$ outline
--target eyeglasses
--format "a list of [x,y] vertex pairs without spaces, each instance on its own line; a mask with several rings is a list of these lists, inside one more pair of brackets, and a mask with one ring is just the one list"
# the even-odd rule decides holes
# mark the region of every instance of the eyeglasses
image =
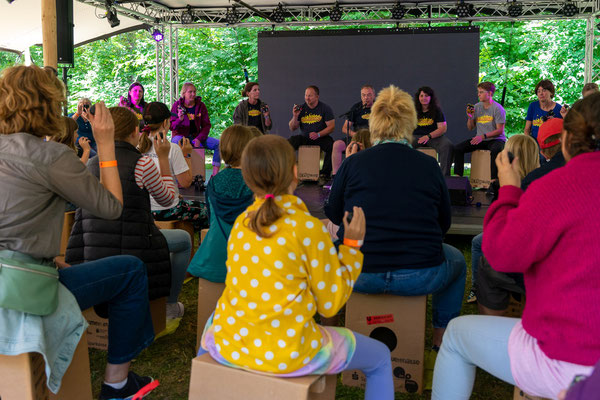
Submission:
[[548,112],[546,116],[542,116],[541,118],[543,122],[545,122],[552,118],[554,118],[554,111],[552,110]]

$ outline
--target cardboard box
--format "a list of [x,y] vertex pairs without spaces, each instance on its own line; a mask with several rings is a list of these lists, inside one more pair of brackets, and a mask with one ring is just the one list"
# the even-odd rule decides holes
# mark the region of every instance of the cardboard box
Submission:
[[549,400],[547,399],[528,395],[516,386],[515,385],[514,390],[513,400]]
[[320,159],[320,146],[300,146],[298,150],[298,180],[304,180],[317,181],[319,177]]
[[434,148],[426,147],[418,147],[417,150],[436,159],[436,161],[438,160],[438,156],[437,152]]
[[202,243],[202,242],[205,238],[208,233],[208,230],[210,229],[202,229],[200,233],[200,243]]
[[[409,393],[422,393],[423,387],[426,310],[426,296],[417,296],[409,297],[389,295],[369,295],[353,293],[346,305],[346,327],[361,334],[380,340],[388,346],[391,352],[395,391]],[[349,386],[365,387],[366,377],[359,371],[344,371],[342,375],[342,383]]]
[[198,246],[195,245],[195,234],[194,227],[191,221],[172,220],[168,221],[155,221],[155,225],[160,229],[180,229],[186,231],[190,236],[192,244],[191,254],[191,258],[193,258]]
[[74,354],[73,359],[63,378],[59,392],[55,395],[50,393],[46,385],[45,363],[41,353],[28,353],[15,356],[0,355],[0,399],[8,400],[92,400],[92,394],[89,359],[85,332]]
[[202,278],[198,278],[199,283],[198,290],[197,315],[197,333],[196,352],[198,351],[202,334],[205,326],[208,319],[215,310],[217,302],[225,288],[225,283],[217,283],[211,282]]
[[473,188],[488,188],[491,182],[491,154],[489,150],[477,150],[471,153],[471,164],[470,181]]
[[60,257],[65,255],[71,231],[74,221],[75,211],[65,212],[64,216],[62,232],[61,239],[60,254],[59,252]]
[[205,180],[206,178],[205,154],[205,150],[202,148],[194,148],[191,154],[191,166],[192,176],[201,175]]
[[207,353],[192,360],[192,365],[189,400],[265,400],[269,399],[286,400],[335,400],[336,375],[324,376],[312,375],[294,378],[280,378],[273,376],[257,374],[239,369],[227,367],[216,362]]
[[[82,313],[88,322],[89,325],[87,329],[88,343],[88,347],[101,350],[108,350],[108,319],[102,318],[98,316],[93,307],[83,311]],[[150,301],[150,309],[155,335],[163,331],[166,326],[166,297],[161,298]]]

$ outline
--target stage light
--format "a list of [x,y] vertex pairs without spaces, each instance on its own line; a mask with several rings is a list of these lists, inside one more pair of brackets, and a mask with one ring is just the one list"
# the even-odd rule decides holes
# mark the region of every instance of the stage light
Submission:
[[285,21],[285,11],[281,3],[279,3],[277,9],[275,9],[271,15],[271,20],[277,23],[281,23]]
[[227,24],[232,25],[233,25],[239,22],[240,18],[239,14],[234,6],[230,9],[227,9],[226,18]]
[[181,15],[181,20],[182,24],[192,24],[194,19],[194,17],[192,13],[191,8],[189,5],[187,11],[183,11]]
[[461,18],[465,18],[470,17],[474,15],[474,8],[473,4],[469,3],[465,3],[464,0],[462,0],[457,4],[456,11],[457,17]]
[[163,35],[158,29],[154,29],[153,33],[152,31],[152,36],[155,41],[158,42],[162,41],[164,37]]
[[119,25],[120,25],[120,21],[117,16],[117,12],[115,8],[112,5],[112,1],[108,0],[105,2],[106,12],[106,17],[112,29],[113,28]]
[[405,15],[406,14],[406,10],[404,6],[399,3],[401,2],[397,2],[393,7],[391,10],[392,19],[398,20],[402,19]]
[[508,10],[508,15],[511,17],[516,18],[522,15],[523,13],[523,9],[522,5],[515,0],[513,0],[513,2],[509,5]]
[[562,10],[562,14],[566,17],[572,17],[578,14],[579,10],[577,6],[576,6],[574,2],[567,0]]
[[343,15],[343,13],[341,7],[340,7],[338,2],[336,2],[334,6],[330,9],[330,20],[336,22],[341,20]]

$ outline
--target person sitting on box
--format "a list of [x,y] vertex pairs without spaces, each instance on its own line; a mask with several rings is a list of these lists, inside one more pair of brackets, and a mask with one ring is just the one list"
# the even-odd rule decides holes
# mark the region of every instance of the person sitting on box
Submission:
[[241,93],[243,97],[247,97],[247,100],[243,100],[239,103],[234,112],[233,117],[234,124],[254,127],[259,130],[262,134],[268,133],[273,127],[268,104],[260,100],[260,89],[257,82],[247,82]]
[[311,216],[301,199],[293,195],[297,182],[297,171],[293,147],[284,139],[275,135],[267,135],[250,140],[243,153],[241,163],[244,180],[257,197],[253,204],[236,219],[228,243],[226,287],[203,333],[199,355],[208,352],[214,359],[223,364],[283,377],[323,374],[336,374],[344,370],[362,370],[367,376],[365,400],[390,400],[394,398],[393,380],[390,351],[385,344],[343,328],[319,326],[314,320],[315,312],[327,317],[335,315],[347,301],[362,267],[362,255],[360,251],[365,231],[365,218],[361,208],[354,206],[352,222],[344,221],[346,233],[345,244],[340,245],[338,254],[330,239],[326,229],[318,219]]
[[209,136],[211,124],[207,108],[201,97],[196,95],[197,91],[196,86],[189,82],[183,84],[181,91],[181,97],[175,102],[171,108],[171,130],[173,131],[172,140],[173,143],[179,143],[182,138],[188,138],[195,148],[203,148],[213,150],[212,172],[212,176],[216,175],[219,171],[220,166],[219,143],[219,139],[214,138]]
[[[148,295],[150,300],[172,295],[171,303],[167,305],[167,313],[176,317],[183,313],[182,305],[176,302],[187,265],[176,264],[172,267],[179,268],[172,276],[169,247],[164,236],[155,225],[150,208],[150,196],[154,197],[160,205],[170,205],[175,199],[174,181],[170,170],[168,156],[171,146],[165,135],[158,134],[153,141],[159,160],[159,169],[151,158],[143,156],[136,148],[139,141],[139,121],[133,112],[124,107],[113,107],[109,109],[115,124],[115,148],[116,158],[119,165],[119,174],[124,194],[124,211],[118,219],[107,219],[97,216],[91,210],[82,207],[76,211],[74,223],[68,243],[64,261],[70,264],[77,264],[92,261],[111,255],[129,254],[137,257],[145,262],[148,276]],[[100,171],[98,158],[94,157],[87,163],[94,176]],[[95,308],[99,315],[104,318],[104,309]]]
[[495,160],[498,154],[503,150],[506,139],[504,129],[505,127],[506,115],[504,108],[492,99],[496,88],[492,82],[481,82],[477,87],[479,102],[474,105],[467,105],[466,113],[467,115],[467,128],[470,130],[476,129],[477,135],[454,146],[454,173],[459,176],[463,176],[464,168],[464,154],[482,149],[491,151],[491,180],[497,180],[498,174]]
[[564,120],[561,143],[566,165],[535,181],[524,194],[520,188],[520,176],[516,162],[510,162],[507,152],[501,152],[497,159],[500,184],[499,199],[490,206],[484,221],[483,251],[492,267],[497,271],[523,273],[527,297],[522,319],[491,316],[461,316],[450,322],[435,366],[432,400],[468,399],[471,394],[477,366],[511,385],[516,385],[530,395],[553,399],[579,375],[590,375],[594,365],[600,358],[600,285],[600,248],[598,241],[600,210],[597,206],[600,190],[598,175],[600,168],[600,94],[593,94],[575,103]]
[[562,106],[553,100],[555,93],[555,88],[553,84],[550,80],[541,80],[535,87],[535,93],[538,99],[538,100],[529,104],[525,121],[524,135],[530,135],[535,139],[537,138],[539,127],[546,121],[552,118],[563,118],[561,112]]
[[445,134],[447,130],[447,124],[435,93],[431,87],[423,86],[417,90],[414,96],[414,100],[418,118],[417,127],[413,133],[414,138],[412,144],[414,148],[425,146],[432,147],[439,155],[439,161],[442,172],[444,176],[450,176],[454,146]]
[[305,103],[301,105],[294,105],[292,112],[292,117],[289,123],[289,128],[292,132],[299,128],[302,134],[289,137],[289,141],[295,150],[304,145],[318,145],[325,154],[323,166],[320,172],[321,178],[319,183],[323,184],[331,178],[332,164],[333,138],[330,135],[333,131],[335,127],[335,119],[331,107],[319,100],[319,87],[312,85],[305,88]]
[[224,130],[221,136],[220,145],[221,158],[228,166],[209,181],[206,192],[206,201],[209,208],[211,227],[189,265],[188,272],[192,275],[217,283],[224,283],[227,272],[226,264],[227,254],[227,243],[234,221],[254,200],[254,195],[244,182],[241,169],[241,159],[242,153],[247,144],[254,138],[262,135],[261,131],[255,132],[248,127],[240,125],[232,125]]
[[417,124],[417,115],[412,96],[393,85],[380,91],[372,108],[369,124],[373,146],[346,159],[336,175],[329,197],[324,208],[325,214],[335,224],[340,225],[337,235],[342,241],[345,236],[345,227],[341,225],[344,213],[356,206],[363,208],[367,218],[367,232],[362,250],[365,256],[364,269],[353,289],[358,292],[371,294],[384,293],[405,296],[418,296],[433,293],[433,350],[438,349],[442,341],[442,336],[449,321],[460,314],[464,292],[466,272],[465,260],[461,252],[453,247],[443,243],[443,238],[451,224],[450,198],[444,177],[436,161],[431,157],[411,148],[412,134]]
[[[119,218],[123,210],[123,194],[115,158],[114,125],[111,115],[102,102],[95,106],[95,115],[86,115],[94,131],[101,167],[99,172],[100,180],[89,172],[71,149],[59,143],[43,142],[41,138],[62,129],[62,105],[65,101],[65,88],[54,74],[34,65],[12,67],[4,70],[0,82],[0,187],[0,258],[54,266],[53,258],[58,255],[66,201],[72,202],[103,218],[110,219]],[[66,370],[79,340],[85,329],[85,322],[80,311],[101,303],[107,303],[110,328],[106,369],[99,399],[128,398],[153,380],[149,377],[141,377],[129,370],[131,360],[152,343],[154,335],[149,306],[147,279],[144,263],[136,257],[118,255],[59,269],[60,293],[58,309],[52,314],[42,317],[10,309],[0,308],[0,354],[12,355],[34,351],[45,354],[50,388],[54,393],[61,379],[58,375]],[[63,315],[71,303],[75,304],[75,314]],[[41,326],[49,330],[48,335],[30,328]],[[63,317],[56,321],[50,323],[54,316]],[[61,331],[69,334],[63,338]],[[18,334],[19,340],[10,334]]]

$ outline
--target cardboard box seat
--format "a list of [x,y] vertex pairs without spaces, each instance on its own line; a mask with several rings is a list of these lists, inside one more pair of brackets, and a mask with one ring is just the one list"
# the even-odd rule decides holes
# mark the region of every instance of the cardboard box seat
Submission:
[[294,378],[280,378],[272,376],[257,374],[240,369],[227,367],[213,360],[207,352],[201,356],[192,359],[192,365],[189,400],[297,400],[335,400],[336,375],[324,376],[312,375]]
[[60,389],[57,394],[51,394],[46,385],[45,363],[42,355],[38,353],[28,353],[12,356],[0,355],[0,399],[5,400],[92,400],[92,393],[89,358],[85,331],[73,355],[71,363],[63,377]]
[[198,291],[197,314],[197,330],[196,353],[200,346],[200,342],[204,328],[208,319],[215,310],[217,302],[225,288],[225,283],[215,283],[198,277]]
[[316,181],[319,179],[320,165],[320,158],[321,150],[319,146],[300,146],[298,150],[298,179],[302,181]]
[[[408,297],[382,294],[369,295],[353,292],[346,305],[346,313],[345,326],[353,331],[379,340],[387,345],[391,353],[392,367],[394,378],[394,387],[396,392],[415,393],[422,393],[423,387],[426,312],[427,296],[412,296]],[[366,377],[359,371],[343,371],[342,376],[342,384],[349,386],[365,387]]]
[[437,151],[433,148],[429,147],[418,147],[417,150],[436,159],[436,162],[438,159],[438,155]]
[[488,150],[477,150],[471,153],[471,164],[470,181],[473,188],[488,188],[491,182],[491,152]]

